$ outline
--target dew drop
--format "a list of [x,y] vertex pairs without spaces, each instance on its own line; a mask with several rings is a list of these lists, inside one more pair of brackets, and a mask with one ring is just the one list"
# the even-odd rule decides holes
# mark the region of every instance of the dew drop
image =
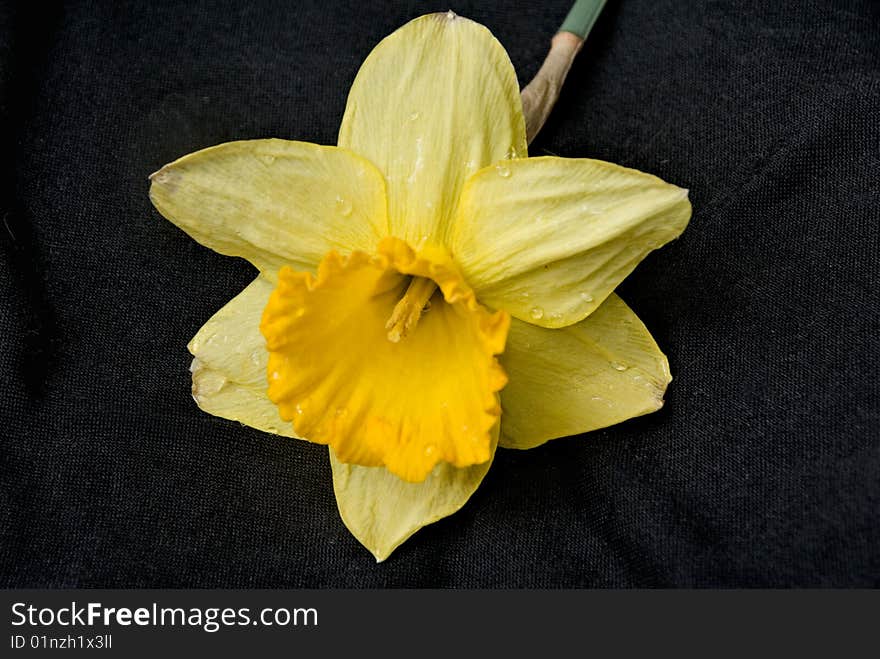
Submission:
[[544,317],[544,310],[540,307],[533,307],[530,311],[530,316],[532,319],[539,320]]
[[297,404],[295,407],[295,411],[297,415],[302,415],[303,413],[303,408],[300,406],[302,405]]
[[506,178],[510,177],[511,173],[510,168],[503,164],[499,164],[496,166],[496,170],[499,176]]
[[274,155],[266,154],[261,154],[259,157],[262,162],[267,165],[269,165],[273,164],[275,160],[275,156]]
[[629,368],[627,366],[616,362],[610,362],[610,366],[616,370],[619,371],[625,371]]
[[424,452],[425,456],[430,456],[436,451],[436,447],[430,444],[425,447]]
[[410,122],[414,122],[418,120],[420,116],[420,113],[416,111],[411,113],[408,118]]
[[348,411],[345,407],[337,407],[335,411],[335,415],[338,417],[343,417],[347,415]]
[[335,201],[336,207],[337,212],[344,216],[349,216],[352,211],[352,206],[351,202],[340,196],[337,196]]
[[278,371],[273,371],[271,375],[271,379],[274,381],[280,379],[280,372]]
[[583,291],[580,295],[581,299],[585,302],[589,303],[594,301],[594,300],[593,296],[588,293],[584,292]]

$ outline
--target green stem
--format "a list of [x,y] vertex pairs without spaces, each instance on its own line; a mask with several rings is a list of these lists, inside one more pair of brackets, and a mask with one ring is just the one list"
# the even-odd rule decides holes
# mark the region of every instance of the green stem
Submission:
[[606,0],[576,0],[559,29],[560,32],[571,32],[585,41],[598,17],[604,7]]

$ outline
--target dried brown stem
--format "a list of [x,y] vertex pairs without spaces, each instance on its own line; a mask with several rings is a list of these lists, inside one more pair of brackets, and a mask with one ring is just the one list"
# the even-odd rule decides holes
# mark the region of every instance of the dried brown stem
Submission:
[[561,31],[552,38],[550,51],[540,69],[531,82],[522,89],[521,95],[526,125],[527,139],[530,144],[546,121],[556,102],[569,70],[575,57],[585,41],[573,33]]

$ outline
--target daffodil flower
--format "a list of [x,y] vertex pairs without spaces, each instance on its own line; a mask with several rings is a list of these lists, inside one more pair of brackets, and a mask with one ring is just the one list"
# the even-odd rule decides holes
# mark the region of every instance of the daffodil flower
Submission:
[[266,431],[328,445],[338,506],[345,525],[381,561],[418,529],[456,511],[468,500],[488,470],[497,446],[527,450],[554,438],[582,433],[659,409],[670,377],[666,359],[640,320],[612,291],[647,253],[679,235],[691,215],[686,191],[644,173],[596,160],[552,157],[529,158],[518,82],[505,50],[484,26],[449,13],[419,17],[384,39],[366,59],[352,86],[336,147],[273,139],[226,143],[188,155],[153,174],[150,196],[158,211],[198,241],[220,253],[247,258],[260,272],[254,281],[206,323],[191,341],[194,399],[204,411]]

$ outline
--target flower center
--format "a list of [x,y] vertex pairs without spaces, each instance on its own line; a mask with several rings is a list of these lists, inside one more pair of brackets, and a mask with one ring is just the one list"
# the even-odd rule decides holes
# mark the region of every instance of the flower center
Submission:
[[396,305],[384,328],[388,330],[387,337],[390,342],[397,343],[411,333],[417,325],[422,314],[430,309],[430,299],[437,289],[437,284],[429,278],[414,276],[411,281],[404,295]]
[[[406,481],[423,481],[439,461],[462,468],[487,461],[492,455],[492,434],[501,413],[498,395],[507,378],[496,357],[503,351],[510,319],[504,311],[491,312],[479,304],[445,249],[424,249],[418,254],[398,238],[385,238],[374,256],[356,251],[345,257],[330,251],[321,262],[316,276],[281,268],[278,283],[265,308],[261,325],[268,352],[268,396],[277,406],[281,417],[293,423],[297,435],[332,447],[339,461],[367,466],[382,466]],[[431,314],[424,313],[427,304],[433,303]]]

